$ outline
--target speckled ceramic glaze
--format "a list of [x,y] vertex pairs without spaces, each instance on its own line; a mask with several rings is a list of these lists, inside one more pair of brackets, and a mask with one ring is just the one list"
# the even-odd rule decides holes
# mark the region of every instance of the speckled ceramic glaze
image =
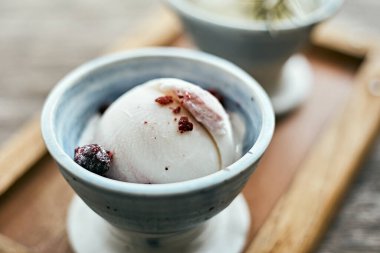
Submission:
[[[192,3],[191,0],[167,0],[172,9],[176,11],[181,19],[187,31],[197,46],[202,50],[211,53],[229,60],[235,63],[253,75],[254,78],[261,84],[271,97],[278,93],[279,87],[283,81],[282,76],[283,66],[292,55],[299,51],[308,39],[312,28],[318,23],[334,14],[342,4],[343,0],[325,0],[321,6],[301,20],[290,20],[273,24],[269,30],[267,23],[258,21],[241,19],[236,20],[226,17],[217,13],[213,14]],[[295,65],[294,68],[299,68],[302,72],[306,67]]]
[[[191,228],[209,219],[227,207],[242,189],[270,142],[274,128],[274,114],[268,97],[259,85],[247,74],[234,65],[222,59],[203,53],[184,49],[164,48],[152,48],[132,51],[103,57],[90,62],[76,69],[62,80],[50,94],[45,104],[42,115],[42,133],[48,149],[58,164],[63,176],[83,201],[98,214],[117,228],[147,234],[160,234],[173,233]],[[243,115],[247,131],[245,138],[243,156],[233,164],[218,172],[202,178],[176,183],[151,185],[130,183],[113,180],[94,174],[82,168],[72,160],[74,149],[83,130],[91,116],[95,114],[101,105],[114,100],[132,87],[152,79],[164,77],[181,78],[206,88],[210,87],[218,89],[231,100],[227,105],[230,110],[237,110]]]

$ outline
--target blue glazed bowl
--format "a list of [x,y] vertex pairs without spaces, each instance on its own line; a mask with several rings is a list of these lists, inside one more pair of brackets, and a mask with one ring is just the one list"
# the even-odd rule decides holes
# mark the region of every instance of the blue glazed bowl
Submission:
[[290,56],[299,51],[308,39],[312,28],[318,23],[334,14],[342,4],[343,0],[325,0],[316,10],[312,12],[304,19],[295,21],[291,20],[272,24],[270,31],[267,24],[263,21],[233,19],[225,17],[221,14],[208,11],[188,0],[167,0],[172,9],[178,14],[187,31],[197,46],[204,51],[222,57],[235,63],[255,77],[255,78],[264,88],[270,95],[276,91],[278,83],[284,63],[288,60]]
[[[259,85],[247,74],[234,65],[222,59],[203,53],[184,49],[158,48],[136,50],[107,56],[92,61],[76,69],[59,82],[48,98],[44,106],[41,120],[43,137],[50,153],[58,164],[62,175],[89,207],[114,226],[130,231],[153,234],[176,232],[193,227],[215,215],[229,205],[242,189],[270,142],[274,129],[274,114],[268,97]],[[180,78],[197,84],[203,87],[217,88],[232,101],[227,104],[230,110],[237,110],[242,114],[247,130],[244,145],[244,154],[239,160],[226,168],[208,176],[183,182],[151,185],[130,183],[113,180],[92,173],[82,168],[73,161],[73,153],[82,132],[88,121],[102,104],[112,101],[133,87],[152,79],[164,77]]]

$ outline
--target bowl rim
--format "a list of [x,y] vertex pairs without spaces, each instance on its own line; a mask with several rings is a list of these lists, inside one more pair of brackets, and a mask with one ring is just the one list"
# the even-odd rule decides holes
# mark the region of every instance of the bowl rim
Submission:
[[[247,169],[259,159],[268,146],[271,140],[274,131],[275,121],[273,109],[269,99],[263,89],[252,77],[235,65],[223,59],[206,53],[188,49],[170,48],[149,48],[137,49],[124,52],[107,55],[93,60],[78,67],[67,75],[53,88],[44,104],[41,117],[41,125],[42,135],[48,150],[52,156],[62,169],[83,182],[99,189],[111,191],[115,193],[139,196],[153,196],[157,197],[182,194],[188,193],[194,191],[199,191],[225,182]],[[168,57],[199,62],[203,64],[211,65],[220,69],[226,71],[240,79],[252,90],[252,96],[259,108],[262,114],[262,127],[260,132],[256,141],[247,153],[235,162],[226,168],[206,176],[186,181],[163,184],[143,184],[124,182],[103,177],[95,174],[84,169],[74,162],[72,158],[65,152],[58,142],[54,126],[54,120],[60,99],[65,92],[84,76],[93,73],[100,69],[120,62],[132,60],[144,57]]]
[[222,15],[214,14],[211,12],[203,9],[193,4],[188,0],[166,0],[167,3],[178,13],[182,15],[199,21],[205,23],[212,24],[216,26],[233,29],[244,31],[257,32],[265,32],[288,31],[310,26],[320,22],[330,17],[336,13],[343,4],[344,0],[327,0],[315,10],[308,14],[308,17],[304,19],[300,19],[295,22],[292,19],[287,22],[278,22],[271,25],[270,31],[266,22],[253,20],[235,20],[223,17]]

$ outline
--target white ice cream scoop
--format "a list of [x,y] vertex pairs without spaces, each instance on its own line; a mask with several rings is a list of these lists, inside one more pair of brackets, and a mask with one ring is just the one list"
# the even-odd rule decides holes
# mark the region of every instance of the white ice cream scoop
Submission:
[[101,145],[113,153],[113,163],[106,176],[119,180],[138,183],[166,183],[184,181],[208,175],[226,167],[235,161],[235,146],[231,124],[228,115],[217,99],[207,91],[193,84],[178,79],[168,78],[151,80],[134,88],[120,97],[109,107],[101,118],[95,132],[93,142]]

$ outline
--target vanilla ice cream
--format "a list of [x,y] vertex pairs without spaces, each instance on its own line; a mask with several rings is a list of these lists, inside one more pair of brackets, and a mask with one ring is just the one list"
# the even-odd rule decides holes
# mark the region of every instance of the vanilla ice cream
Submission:
[[236,146],[229,116],[216,98],[207,91],[193,84],[182,80],[169,78],[153,80],[135,87],[124,94],[113,103],[109,107],[92,128],[91,138],[87,136],[86,143],[96,143],[101,145],[107,150],[111,151],[113,155],[112,166],[104,175],[117,180],[138,183],[166,183],[184,181],[208,175],[224,168],[236,160]]

